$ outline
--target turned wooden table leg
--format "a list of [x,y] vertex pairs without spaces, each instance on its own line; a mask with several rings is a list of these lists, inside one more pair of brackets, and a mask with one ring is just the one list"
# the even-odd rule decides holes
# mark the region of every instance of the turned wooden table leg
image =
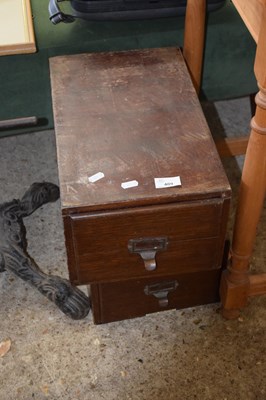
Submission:
[[262,88],[256,97],[257,110],[254,117],[251,122],[251,132],[244,165],[240,187],[239,200],[233,237],[231,253],[231,258],[227,269],[222,276],[221,289],[220,291],[223,309],[223,316],[230,319],[237,317],[241,308],[245,307],[250,291],[249,264],[254,244],[258,224],[262,209],[265,196],[266,182],[266,90]]
[[202,70],[203,55],[204,51],[205,31],[206,5],[206,0],[197,0],[196,2],[193,0],[188,0],[187,4],[185,22],[183,54],[194,86],[197,93],[199,94],[201,84]]
[[254,68],[255,75],[258,82],[258,86],[260,90],[256,96],[255,101],[257,105],[255,115],[251,122],[251,132],[249,141],[241,180],[238,206],[232,243],[231,258],[229,265],[222,277],[220,291],[224,317],[229,318],[234,318],[238,316],[240,309],[246,305],[249,296],[257,295],[266,293],[266,274],[262,274],[255,276],[249,276],[249,264],[255,240],[257,228],[261,213],[265,197],[266,185],[266,53],[265,49],[266,37],[266,8],[265,6],[262,18],[262,22],[259,33]]

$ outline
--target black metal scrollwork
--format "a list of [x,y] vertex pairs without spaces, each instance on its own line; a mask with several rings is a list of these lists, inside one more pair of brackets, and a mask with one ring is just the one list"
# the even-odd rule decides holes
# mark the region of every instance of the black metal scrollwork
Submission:
[[34,183],[26,192],[21,200],[16,200],[0,205],[0,272],[8,270],[38,289],[40,293],[56,304],[61,311],[73,319],[81,319],[86,317],[90,310],[90,299],[81,291],[77,288],[72,286],[69,281],[60,277],[46,274],[41,270],[27,252],[26,228],[23,222],[23,218],[28,216],[44,204],[55,201],[59,198],[59,187],[51,183],[44,182],[42,183]]

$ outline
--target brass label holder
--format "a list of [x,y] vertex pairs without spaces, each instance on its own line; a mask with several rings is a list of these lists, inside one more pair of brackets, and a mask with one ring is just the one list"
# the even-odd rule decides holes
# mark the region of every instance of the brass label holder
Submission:
[[128,243],[128,248],[129,252],[134,254],[136,253],[140,255],[144,262],[145,269],[148,271],[152,271],[156,269],[157,266],[156,261],[156,254],[158,251],[162,251],[166,250],[168,245],[168,241],[167,237],[148,237],[144,238],[130,239]]
[[155,283],[157,284],[146,285],[144,289],[144,293],[147,295],[152,295],[158,299],[159,301],[159,306],[162,307],[167,307],[169,302],[168,301],[168,296],[169,292],[176,290],[178,283],[175,279],[174,281],[170,281]]

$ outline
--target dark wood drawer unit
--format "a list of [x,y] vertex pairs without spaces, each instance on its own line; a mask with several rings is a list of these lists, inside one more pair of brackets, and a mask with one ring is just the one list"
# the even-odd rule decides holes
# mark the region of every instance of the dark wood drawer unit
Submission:
[[[74,284],[90,284],[95,322],[99,323],[131,317],[167,308],[177,308],[216,301],[219,281],[230,196],[230,188],[180,51],[174,48],[158,49],[52,57],[50,63],[61,200],[70,278]],[[155,302],[156,297],[146,294],[146,285],[162,285],[172,280],[177,281],[178,285],[169,295],[169,304],[163,307]],[[170,178],[170,184],[166,179],[163,188],[156,188],[155,178]],[[172,179],[180,176],[181,185],[172,186]],[[100,172],[102,178],[93,182],[89,178]],[[118,311],[120,302],[124,302],[127,306]],[[134,182],[133,187],[123,188],[129,182]]]

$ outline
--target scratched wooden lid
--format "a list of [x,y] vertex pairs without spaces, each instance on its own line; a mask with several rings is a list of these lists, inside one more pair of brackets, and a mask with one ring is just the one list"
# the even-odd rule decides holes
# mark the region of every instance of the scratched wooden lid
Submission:
[[[174,48],[157,49],[61,56],[50,59],[50,66],[61,197],[63,212],[82,211],[117,208],[132,206],[204,199],[229,195],[230,188],[196,94],[189,77],[181,52]],[[165,187],[156,189],[154,178],[175,178],[180,176],[181,186],[172,186],[171,179]],[[91,183],[88,178],[101,173],[105,176]],[[127,188],[121,187],[126,183]]]

